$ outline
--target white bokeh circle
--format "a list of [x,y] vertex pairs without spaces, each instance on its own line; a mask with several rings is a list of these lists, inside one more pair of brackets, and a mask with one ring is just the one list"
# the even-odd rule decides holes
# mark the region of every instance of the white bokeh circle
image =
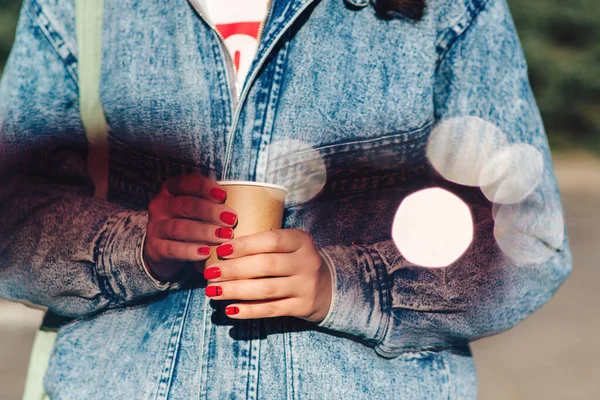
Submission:
[[533,194],[520,203],[499,205],[495,216],[494,235],[499,246],[506,255],[517,265],[538,264],[544,262],[554,255],[562,246],[564,239],[564,221],[560,206],[550,202],[545,202],[538,194]]
[[406,260],[414,264],[425,267],[434,268],[446,267],[458,260],[468,248],[472,242],[474,229],[472,215],[467,205],[457,196],[441,188],[429,188],[409,195],[402,202],[395,215],[392,228],[392,237],[397,247]]
[[430,134],[427,149],[427,156],[430,162],[440,175],[449,181],[469,186],[479,186],[481,169],[492,156],[508,145],[506,135],[495,125],[480,118],[472,116],[449,118],[439,123]]
[[268,156],[268,179],[279,184],[284,186],[289,189],[290,193],[285,201],[296,205],[297,204],[306,202],[312,199],[322,190],[326,183],[327,179],[327,170],[323,156],[308,143],[300,140],[292,139],[280,140],[267,145],[266,152]]
[[510,204],[521,202],[534,191],[542,179],[544,163],[542,154],[534,147],[528,144],[520,143],[502,149],[491,157],[481,170],[479,181],[482,191],[489,200],[495,203]]

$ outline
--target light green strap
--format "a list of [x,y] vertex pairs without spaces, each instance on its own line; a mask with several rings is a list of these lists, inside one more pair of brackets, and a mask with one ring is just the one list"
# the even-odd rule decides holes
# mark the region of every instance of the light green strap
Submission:
[[100,99],[99,86],[101,69],[103,0],[76,0],[77,37],[79,54],[78,59],[78,70],[80,97],[81,116],[88,140],[88,148],[87,167],[95,185],[95,197],[106,198],[108,187],[108,130],[105,116]]
[[[78,50],[78,69],[80,108],[81,117],[88,141],[87,169],[95,185],[95,197],[106,198],[108,189],[108,128],[100,99],[99,90],[101,59],[103,0],[76,0],[76,22]],[[42,327],[37,333],[33,345],[28,368],[24,392],[22,400],[45,400],[49,399],[44,390],[43,382],[56,337],[56,329],[46,329]]]
[[36,335],[31,352],[25,387],[22,400],[44,400],[48,398],[44,390],[43,381],[56,337],[56,332],[39,329]]

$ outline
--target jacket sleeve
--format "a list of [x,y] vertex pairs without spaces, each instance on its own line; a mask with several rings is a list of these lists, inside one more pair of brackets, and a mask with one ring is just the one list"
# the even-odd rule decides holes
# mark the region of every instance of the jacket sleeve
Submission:
[[105,308],[117,306],[165,290],[150,278],[143,267],[140,256],[147,223],[147,212],[126,209],[116,204],[93,197],[93,184],[86,171],[85,161],[87,146],[84,130],[80,122],[75,47],[66,38],[69,28],[74,29],[74,10],[71,19],[62,20],[55,15],[48,14],[44,6],[34,0],[24,0],[15,42],[0,84],[0,296],[12,300],[23,300],[47,307],[56,314],[69,317],[82,316]]
[[[358,337],[370,345],[383,357],[394,357],[405,351],[447,348],[509,329],[546,302],[570,273],[572,262],[566,234],[562,243],[551,248],[549,258],[517,262],[500,248],[494,236],[494,222],[491,204],[472,204],[471,209],[475,225],[473,245],[457,262],[444,269],[428,269],[415,266],[404,259],[391,240],[370,245],[325,247],[319,250],[332,271],[334,289],[330,312],[318,326]],[[515,218],[518,246],[546,246],[545,237],[551,218],[562,221],[562,208],[543,125],[527,77],[527,68],[517,35],[505,0],[481,1],[478,8],[472,8],[459,24],[445,34],[445,42],[438,43],[441,56],[436,72],[435,95],[436,117],[437,121],[460,116],[476,116],[494,124],[507,134],[509,142],[529,143],[542,153],[546,165],[541,185],[520,205],[532,219]]]

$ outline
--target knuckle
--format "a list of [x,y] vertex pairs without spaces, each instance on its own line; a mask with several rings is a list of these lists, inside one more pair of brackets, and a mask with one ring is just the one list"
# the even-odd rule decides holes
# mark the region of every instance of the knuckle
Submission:
[[169,259],[169,253],[168,244],[166,243],[160,243],[162,244],[158,244],[155,248],[156,255],[156,259],[162,261]]
[[265,303],[264,306],[264,316],[267,317],[273,317],[277,315],[277,312],[278,310],[276,305],[272,303]]
[[262,268],[265,276],[276,276],[277,270],[277,265],[276,256],[273,254],[267,254],[269,253],[262,255]]
[[267,237],[266,242],[270,250],[274,251],[278,249],[279,248],[283,238],[282,236],[283,236],[281,232],[277,230],[278,231],[270,231]]
[[190,198],[182,197],[180,197],[177,201],[177,208],[180,214],[184,217],[189,217],[191,213],[193,206],[192,202]]
[[278,291],[276,285],[273,284],[269,282],[265,282],[264,284],[263,282],[262,292],[263,292],[265,296],[270,298],[275,297]]
[[175,246],[171,243],[166,243],[164,247],[164,257],[167,259],[175,259],[176,257],[176,253]]
[[183,226],[183,222],[180,220],[171,220],[171,221],[168,232],[169,232],[170,237],[175,238],[180,238],[183,232],[184,227]]

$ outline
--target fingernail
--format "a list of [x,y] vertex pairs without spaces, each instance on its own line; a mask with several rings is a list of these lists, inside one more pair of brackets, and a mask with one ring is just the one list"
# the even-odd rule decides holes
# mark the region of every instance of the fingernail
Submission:
[[210,287],[206,287],[205,292],[208,297],[212,297],[221,296],[222,292],[222,288],[219,286],[208,286]]
[[239,308],[234,306],[229,306],[225,308],[225,311],[226,315],[235,315],[239,313]]
[[223,257],[231,255],[233,253],[233,249],[232,245],[228,244],[225,244],[220,246],[216,248],[217,256],[219,257]]
[[220,268],[216,267],[210,267],[204,270],[204,275],[205,279],[209,280],[218,278],[221,276],[221,272]]
[[226,191],[222,189],[218,188],[212,188],[209,192],[211,196],[215,199],[219,201],[223,201],[226,199],[227,195]]
[[197,249],[197,253],[200,255],[210,255],[210,247],[206,246],[202,246]]
[[235,213],[224,211],[226,212],[222,212],[219,217],[221,221],[227,224],[232,225],[235,223],[237,217]]
[[216,237],[224,239],[231,239],[233,236],[233,229],[231,228],[217,228],[215,232]]

